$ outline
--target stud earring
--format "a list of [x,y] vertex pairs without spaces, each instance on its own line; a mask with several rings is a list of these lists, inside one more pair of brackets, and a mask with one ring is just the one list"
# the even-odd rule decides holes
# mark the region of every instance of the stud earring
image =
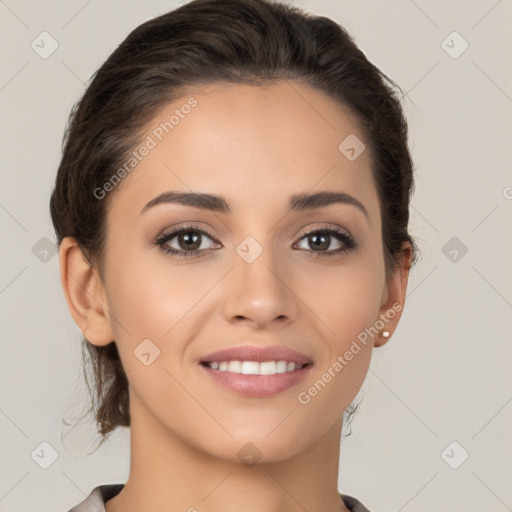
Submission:
[[389,338],[390,336],[390,332],[388,331],[382,331],[381,334],[382,337],[385,338]]

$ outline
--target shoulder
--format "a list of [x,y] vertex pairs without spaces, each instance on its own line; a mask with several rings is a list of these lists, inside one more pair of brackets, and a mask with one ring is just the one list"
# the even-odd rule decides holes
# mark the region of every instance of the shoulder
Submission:
[[350,512],[370,512],[360,501],[353,497],[346,495],[340,494],[340,496],[343,502]]
[[95,487],[84,500],[69,510],[68,512],[105,512],[105,502],[119,494],[124,486],[121,482],[117,484],[108,484]]

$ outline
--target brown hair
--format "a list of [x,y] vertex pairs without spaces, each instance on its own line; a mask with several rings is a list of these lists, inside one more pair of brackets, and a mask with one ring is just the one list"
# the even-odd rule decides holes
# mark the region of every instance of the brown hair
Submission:
[[[94,192],[108,181],[140,140],[143,129],[163,106],[192,88],[212,83],[268,84],[280,80],[294,80],[311,86],[335,99],[355,113],[363,129],[372,160],[372,171],[380,203],[386,278],[399,262],[402,241],[408,241],[413,248],[412,263],[417,259],[417,246],[408,232],[409,204],[413,188],[413,167],[407,143],[407,124],[393,82],[368,60],[345,30],[330,19],[306,13],[297,8],[268,0],[194,0],[179,8],[143,23],[131,32],[93,76],[82,98],[73,106],[63,139],[63,153],[50,203],[51,215],[59,245],[64,237],[74,237],[91,265],[95,265],[103,278],[102,263],[106,232],[105,219],[109,202],[114,192],[99,200]],[[84,372],[91,397],[91,406],[103,439],[118,426],[130,426],[128,383],[114,342],[104,347],[94,346],[84,338],[82,342]],[[95,390],[90,389],[85,369],[90,364]]]

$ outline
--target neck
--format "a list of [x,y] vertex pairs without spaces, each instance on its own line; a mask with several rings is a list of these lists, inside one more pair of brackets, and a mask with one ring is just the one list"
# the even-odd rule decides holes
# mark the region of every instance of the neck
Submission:
[[[238,512],[241,508],[246,512],[294,512],[298,510],[317,512],[328,510],[339,512],[347,511],[338,493],[339,454],[342,419],[336,421],[326,435],[305,450],[285,460],[247,465],[241,462],[219,458],[198,449],[165,428],[146,411],[137,410],[137,414],[132,414],[130,468],[129,478],[120,494],[107,502],[105,512],[167,512],[171,510],[194,512],[211,512],[221,510],[225,512]],[[132,408],[137,408],[132,401]]]

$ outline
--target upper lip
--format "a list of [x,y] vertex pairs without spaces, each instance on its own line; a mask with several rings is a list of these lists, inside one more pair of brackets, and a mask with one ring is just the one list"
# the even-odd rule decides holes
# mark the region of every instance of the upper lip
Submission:
[[283,360],[289,362],[293,362],[299,365],[304,365],[313,362],[311,358],[305,354],[283,346],[265,346],[245,345],[237,346],[228,348],[211,353],[201,358],[200,363],[210,362],[236,361],[254,361],[258,362],[271,361],[278,361]]

